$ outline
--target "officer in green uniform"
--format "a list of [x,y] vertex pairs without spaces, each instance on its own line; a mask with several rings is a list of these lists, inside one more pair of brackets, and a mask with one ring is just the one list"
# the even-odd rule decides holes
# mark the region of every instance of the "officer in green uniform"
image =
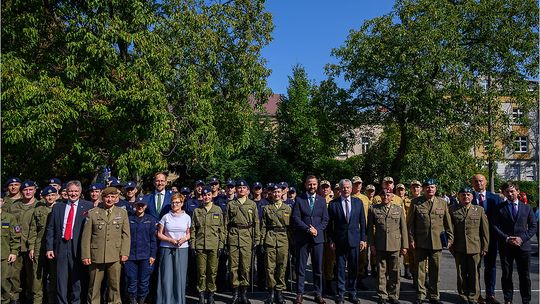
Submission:
[[196,252],[197,267],[199,276],[198,279],[197,289],[199,293],[199,304],[204,304],[205,292],[208,292],[208,304],[214,304],[214,294],[216,291],[216,280],[218,265],[218,258],[219,254],[224,247],[225,235],[224,217],[222,210],[219,206],[213,204],[213,193],[211,187],[204,187],[202,190],[202,198],[203,204],[194,210],[193,214],[191,232],[191,246]]
[[54,303],[56,300],[56,271],[54,263],[57,260],[47,260],[45,247],[46,239],[46,230],[48,218],[58,197],[58,190],[52,186],[47,186],[42,190],[41,195],[46,203],[38,203],[33,212],[30,224],[28,242],[29,257],[34,262],[33,267],[33,277],[32,290],[34,303],[43,303],[43,293],[46,292],[48,299],[47,303]]
[[37,186],[34,181],[29,180],[24,182],[23,182],[20,188],[22,195],[22,199],[15,202],[9,207],[8,212],[14,215],[20,225],[21,233],[21,244],[19,258],[13,263],[14,271],[14,275],[13,277],[15,298],[22,300],[22,302],[32,302],[31,288],[33,281],[33,269],[32,271],[33,263],[28,254],[28,243],[29,227],[35,206],[37,201],[35,197]]
[[[411,200],[407,197],[406,190],[405,186],[402,184],[398,184],[396,185],[395,194],[396,196],[400,197],[401,200],[403,204],[402,206],[405,213],[406,220],[408,219],[408,215],[410,211],[411,207]],[[403,256],[404,274],[404,278],[408,279],[412,279],[412,274],[410,268],[412,263],[410,263],[411,258],[410,260],[409,252],[408,252]],[[408,248],[408,243],[407,246]]]
[[228,229],[227,242],[229,249],[231,278],[233,290],[233,296],[231,300],[231,304],[249,304],[250,302],[247,296],[247,288],[250,283],[249,278],[251,267],[253,250],[259,241],[259,218],[256,203],[248,198],[249,190],[247,182],[239,179],[236,183],[236,198],[230,201],[227,205],[225,220]]
[[5,184],[5,186],[7,189],[7,194],[4,198],[4,209],[7,210],[11,205],[17,201],[22,199],[22,195],[20,191],[21,184],[21,180],[19,178],[15,177],[10,177]]
[[16,299],[14,292],[14,284],[13,279],[14,271],[13,262],[15,262],[20,249],[20,227],[14,215],[11,214],[3,210],[4,201],[0,198],[1,242],[1,304],[14,303],[18,303],[18,296]]
[[103,206],[94,208],[89,211],[83,231],[81,241],[81,256],[83,264],[89,266],[90,275],[88,297],[88,303],[95,304],[100,304],[101,287],[104,276],[106,276],[108,290],[107,299],[107,303],[117,304],[121,304],[120,286],[121,264],[128,260],[130,249],[130,226],[126,209],[115,207],[119,194],[119,190],[114,187],[108,187],[102,191]]
[[381,194],[382,200],[381,204],[372,205],[369,210],[367,232],[368,242],[370,246],[371,255],[377,258],[378,267],[379,271],[378,276],[378,288],[379,304],[384,304],[387,302],[394,304],[398,304],[400,286],[399,269],[400,254],[405,256],[408,246],[408,234],[405,214],[403,209],[395,204],[391,203],[394,193],[384,191]]
[[269,290],[269,296],[264,303],[271,304],[275,303],[282,304],[286,303],[281,292],[286,289],[285,276],[285,272],[288,260],[289,240],[289,231],[290,219],[292,211],[291,207],[283,202],[281,198],[284,191],[278,185],[274,185],[272,192],[273,203],[264,206],[261,226],[261,243],[264,247],[266,265],[267,281],[267,286]]
[[443,231],[446,231],[449,246],[451,246],[453,239],[453,232],[451,220],[446,201],[435,196],[437,189],[436,183],[434,179],[427,179],[423,184],[424,195],[416,198],[412,202],[412,207],[409,228],[409,238],[410,248],[415,249],[415,260],[417,264],[417,276],[416,280],[417,288],[417,304],[422,303],[426,297],[425,279],[426,273],[426,264],[429,264],[429,298],[431,304],[438,304],[442,303],[439,297],[439,277],[440,261],[442,253],[442,245],[440,236]]
[[473,197],[473,190],[468,187],[460,188],[458,195],[459,205],[454,204],[448,208],[451,216],[453,226],[454,238],[450,251],[454,256],[457,270],[457,289],[462,303],[467,304],[478,303],[480,292],[479,272],[477,270],[481,259],[487,252],[489,244],[489,227],[487,217],[482,207],[471,204]]

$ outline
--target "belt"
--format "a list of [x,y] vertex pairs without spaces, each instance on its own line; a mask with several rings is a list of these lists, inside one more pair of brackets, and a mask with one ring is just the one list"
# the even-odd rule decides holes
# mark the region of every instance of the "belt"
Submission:
[[271,230],[275,232],[287,232],[287,228],[281,227],[271,227],[267,228],[267,230]]
[[249,229],[253,227],[253,225],[251,224],[247,225],[243,225],[232,223],[228,225],[230,226],[229,227],[233,228],[242,229]]

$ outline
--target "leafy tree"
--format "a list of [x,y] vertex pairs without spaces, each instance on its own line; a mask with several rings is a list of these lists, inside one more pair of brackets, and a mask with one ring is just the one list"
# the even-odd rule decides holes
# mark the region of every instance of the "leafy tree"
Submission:
[[27,1],[9,0],[2,2],[2,118],[3,140],[2,176],[13,175],[36,178],[46,178],[52,175],[93,178],[99,165],[107,165],[122,178],[136,178],[159,169],[193,168],[217,163],[222,156],[227,157],[247,148],[252,137],[256,121],[247,96],[263,97],[266,93],[265,82],[268,72],[260,55],[261,48],[269,42],[272,24],[270,15],[264,11],[264,1],[143,1],[133,0],[118,2],[90,1]]
[[[454,165],[462,163],[464,155],[472,148],[477,139],[487,128],[478,122],[487,114],[474,109],[484,108],[486,99],[497,100],[501,96],[515,96],[522,95],[527,76],[537,75],[537,51],[535,47],[538,43],[537,28],[538,11],[531,0],[493,1],[404,0],[397,2],[392,13],[365,22],[358,31],[352,30],[344,46],[332,50],[340,62],[327,66],[331,76],[344,77],[351,84],[347,92],[352,96],[347,102],[358,124],[379,124],[392,128],[395,133],[385,139],[380,147],[385,147],[379,154],[383,160],[379,167],[373,168],[378,176],[390,175],[399,179],[411,176],[428,175],[441,176],[448,173],[447,181],[461,175],[462,167]],[[478,90],[481,77],[491,77],[497,84],[501,83],[490,97],[483,91]],[[410,172],[415,158],[422,163],[421,171]],[[493,121],[503,116],[500,111],[490,111],[489,116]],[[524,107],[531,101],[526,98],[515,98],[515,102]],[[493,64],[481,70],[482,61],[487,61]],[[506,38],[498,38],[495,32],[504,33]],[[507,133],[508,129],[499,128],[501,134]]]

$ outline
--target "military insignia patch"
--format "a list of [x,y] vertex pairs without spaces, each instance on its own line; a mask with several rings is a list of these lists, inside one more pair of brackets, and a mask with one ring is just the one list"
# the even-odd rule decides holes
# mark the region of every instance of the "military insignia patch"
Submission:
[[2,223],[2,228],[7,229],[11,226],[10,225],[9,223]]
[[16,225],[14,228],[14,230],[16,233],[20,233],[22,229],[21,229],[20,225]]

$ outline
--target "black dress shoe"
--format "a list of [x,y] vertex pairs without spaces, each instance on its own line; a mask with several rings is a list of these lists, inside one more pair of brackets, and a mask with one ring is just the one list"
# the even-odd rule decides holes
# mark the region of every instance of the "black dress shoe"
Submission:
[[360,300],[356,294],[357,293],[354,293],[349,295],[349,301],[354,304],[360,304]]
[[388,303],[393,304],[400,304],[399,300],[391,298],[388,300]]
[[314,302],[318,304],[326,304],[325,300],[324,299],[321,295],[316,295],[314,299]]

